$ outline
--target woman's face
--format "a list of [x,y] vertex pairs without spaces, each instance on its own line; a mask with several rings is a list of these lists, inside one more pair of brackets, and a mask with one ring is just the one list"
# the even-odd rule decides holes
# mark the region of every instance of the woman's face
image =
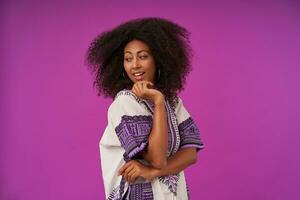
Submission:
[[154,83],[155,71],[156,69],[154,59],[147,44],[139,40],[133,40],[128,43],[127,44],[124,49],[124,63],[123,61],[125,71],[132,82],[136,83],[137,81],[146,80],[151,82]]

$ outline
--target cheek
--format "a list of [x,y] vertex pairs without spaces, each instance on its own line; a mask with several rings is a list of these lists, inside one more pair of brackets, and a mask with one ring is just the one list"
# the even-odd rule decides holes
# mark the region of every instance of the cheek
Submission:
[[155,72],[155,70],[156,68],[153,60],[152,60],[147,63],[148,71],[152,73],[150,74],[154,74]]
[[152,64],[151,62],[151,70],[150,68],[152,75],[155,75],[156,67],[153,62]]
[[154,76],[155,76],[155,67],[151,69],[151,75]]

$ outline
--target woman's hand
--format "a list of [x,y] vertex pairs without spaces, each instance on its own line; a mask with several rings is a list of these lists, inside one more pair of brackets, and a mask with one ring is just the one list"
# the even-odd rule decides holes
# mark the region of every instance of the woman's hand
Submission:
[[118,174],[123,176],[127,182],[132,183],[139,177],[142,177],[150,181],[152,181],[155,177],[156,172],[157,170],[150,167],[146,166],[135,160],[131,160],[125,164],[119,169]]
[[147,99],[153,101],[155,104],[164,102],[164,96],[159,90],[155,89],[152,88],[154,88],[154,84],[152,82],[148,81],[139,81],[135,83],[132,88],[133,93],[140,98]]

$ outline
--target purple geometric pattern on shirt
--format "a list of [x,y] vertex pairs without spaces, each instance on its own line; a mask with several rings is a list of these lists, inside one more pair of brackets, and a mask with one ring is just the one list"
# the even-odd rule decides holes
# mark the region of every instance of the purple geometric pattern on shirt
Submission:
[[159,177],[159,180],[166,185],[167,185],[169,190],[176,195],[177,193],[177,187],[179,178],[179,174],[172,174],[174,175],[163,176]]
[[[165,106],[168,118],[167,120],[168,124],[168,155],[170,156],[174,155],[177,151],[180,143],[180,139],[178,127],[176,119],[174,112],[168,102],[165,102]],[[168,175],[160,177],[159,176],[159,181],[166,185],[170,191],[176,195],[177,191],[177,188],[179,177],[178,173],[177,175]],[[147,108],[152,114],[154,109],[154,105],[152,102],[148,101],[144,101]]]
[[180,135],[180,148],[189,147],[196,147],[197,151],[204,148],[204,146],[200,137],[200,133],[195,123],[191,117],[189,117],[178,125],[178,127]]
[[125,180],[123,176],[120,182],[120,185],[113,189],[114,190],[110,193],[108,198],[106,199],[109,200],[121,200],[123,195],[125,184]]
[[120,123],[115,129],[116,133],[118,137],[122,147],[125,149],[125,153],[124,157],[131,159],[147,146],[149,134],[152,128],[152,116],[148,115],[138,115],[132,116],[124,115],[121,117],[121,121]]
[[146,182],[148,183],[141,183],[133,184],[129,185],[128,192],[129,190],[128,195],[126,195],[125,199],[132,200],[153,200],[153,195],[152,186],[150,182]]
[[[148,137],[152,127],[152,116],[122,116],[122,120],[118,127],[115,129],[121,143],[121,144],[125,149],[124,157],[125,161],[130,160],[139,152],[145,148],[146,148],[148,141]],[[179,145],[186,147],[190,145],[200,148],[199,143],[195,144],[195,139],[191,143],[187,143],[193,138],[193,134],[189,134],[190,131],[188,130],[189,124],[189,120],[185,120],[179,127],[174,113],[175,108],[171,107],[167,101],[165,105],[166,109],[168,118],[168,153],[170,156],[175,154],[178,150]],[[176,195],[178,181],[179,179],[179,174],[175,175],[171,175],[159,177],[160,182],[164,183],[169,189],[172,192]],[[136,99],[138,103],[144,103],[149,112],[153,115],[154,110],[154,106],[153,102],[145,100],[139,101],[142,99]],[[146,127],[141,131],[138,134],[136,130],[139,125],[137,124],[143,124],[143,121]],[[136,96],[129,91],[126,91],[121,94]],[[187,136],[186,139],[182,139],[184,135],[191,135],[191,137]],[[147,117],[147,120],[143,120],[143,117]],[[129,188],[128,192],[129,191],[131,193]],[[142,119],[140,120],[136,118]]]
[[[175,115],[168,102],[166,100],[165,104],[165,108],[167,113],[168,133],[168,155],[172,155],[175,154],[178,149],[180,141],[179,136],[177,124]],[[155,107],[154,103],[148,100],[143,100],[144,104],[149,111],[153,114],[154,112],[154,107]]]
[[116,200],[121,199],[121,197],[119,191],[120,186],[117,187],[112,190],[114,191],[112,191],[107,199],[108,200]]

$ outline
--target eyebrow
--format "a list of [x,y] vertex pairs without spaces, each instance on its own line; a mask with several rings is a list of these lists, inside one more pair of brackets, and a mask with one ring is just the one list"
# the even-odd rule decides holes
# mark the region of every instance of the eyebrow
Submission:
[[[141,50],[136,53],[138,54],[144,51],[148,53],[150,52],[147,50]],[[125,51],[124,54],[127,53],[133,54],[129,51]]]

